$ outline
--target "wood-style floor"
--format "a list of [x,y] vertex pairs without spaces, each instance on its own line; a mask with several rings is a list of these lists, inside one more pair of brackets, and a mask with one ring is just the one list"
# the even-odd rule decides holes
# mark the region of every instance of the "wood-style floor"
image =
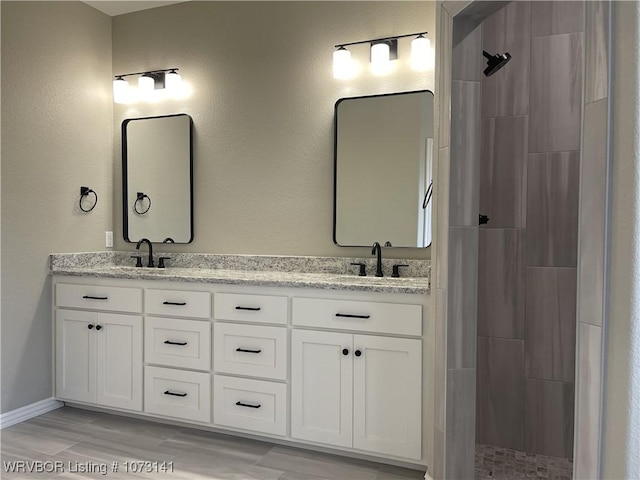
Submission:
[[[315,480],[396,480],[423,479],[424,472],[282,446],[194,429],[66,407],[4,429],[0,433],[2,465],[0,478],[5,479],[111,479],[144,478],[154,479]],[[46,470],[54,470],[58,467],[58,472],[28,473],[23,470],[40,467]],[[160,466],[164,463],[174,471],[156,472],[154,461]],[[150,472],[130,473],[140,467],[149,468]],[[8,471],[17,467],[23,472]]]

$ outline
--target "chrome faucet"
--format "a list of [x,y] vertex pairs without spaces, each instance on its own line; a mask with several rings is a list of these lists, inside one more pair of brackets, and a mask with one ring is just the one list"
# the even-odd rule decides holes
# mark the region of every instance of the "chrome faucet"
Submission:
[[374,242],[372,251],[372,255],[373,255],[377,254],[377,263],[375,276],[378,277],[383,277],[382,266],[382,262],[381,247],[379,243],[378,242]]
[[147,267],[154,267],[153,252],[152,243],[147,238],[143,238],[138,241],[136,246],[136,250],[140,250],[141,244],[146,243],[148,244],[149,250],[148,263]]

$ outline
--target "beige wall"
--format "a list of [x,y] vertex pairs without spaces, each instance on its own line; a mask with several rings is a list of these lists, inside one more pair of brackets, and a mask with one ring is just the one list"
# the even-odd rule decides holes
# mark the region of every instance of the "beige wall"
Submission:
[[[50,397],[52,393],[51,306],[50,282],[47,275],[49,253],[99,250],[104,248],[104,233],[112,224],[112,172],[111,25],[109,17],[79,2],[8,2],[2,1],[2,169],[1,173],[2,261],[2,400],[1,411],[5,412]],[[99,201],[92,213],[81,213],[77,207],[80,186],[89,186],[99,194]]]
[[[332,77],[332,53],[334,44],[428,30],[433,33],[435,9],[433,2],[192,2],[115,17],[113,23],[113,74],[176,66],[193,88],[193,95],[186,101],[169,101],[155,105],[115,106],[115,168],[114,225],[118,248],[133,248],[123,242],[120,201],[120,125],[124,118],[185,112],[194,119],[195,240],[191,245],[171,246],[167,250],[220,253],[305,255],[369,255],[367,248],[340,248],[332,243],[333,211],[333,105],[341,97],[433,88],[433,71],[417,73],[404,66],[388,77],[375,77],[367,71],[352,81],[338,81]],[[350,48],[354,57],[368,63],[368,44]],[[428,257],[428,249],[402,250],[394,256]],[[400,41],[400,59],[408,62],[411,37]]]

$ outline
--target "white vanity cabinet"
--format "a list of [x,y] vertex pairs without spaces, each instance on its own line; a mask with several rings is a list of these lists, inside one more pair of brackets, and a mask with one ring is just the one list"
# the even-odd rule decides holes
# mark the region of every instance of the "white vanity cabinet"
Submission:
[[138,315],[95,311],[101,309],[128,312],[141,312],[142,300],[142,290],[137,288],[103,288],[98,286],[74,284],[58,284],[56,294],[55,330],[56,334],[56,394],[59,398],[136,411],[142,410],[142,317]]
[[282,286],[237,285],[176,280],[75,277],[57,275],[53,278],[54,296],[56,397],[72,403],[100,406],[114,410],[139,411],[139,415],[189,423],[241,436],[260,437],[291,445],[309,445],[348,455],[373,457],[403,464],[426,466],[432,454],[431,427],[433,423],[431,376],[433,325],[427,320],[429,295]]
[[[291,411],[291,437],[310,441],[415,459],[421,459],[422,365],[422,340],[417,338],[402,338],[294,328],[292,332]],[[293,298],[293,325],[346,330],[385,332],[391,334],[420,334],[422,317],[421,306],[367,302],[338,301],[323,299]]]

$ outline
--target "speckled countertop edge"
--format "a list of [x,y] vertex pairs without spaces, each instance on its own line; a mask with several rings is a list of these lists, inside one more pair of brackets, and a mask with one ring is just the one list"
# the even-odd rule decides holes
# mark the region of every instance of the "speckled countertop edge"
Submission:
[[[88,277],[171,281],[182,282],[266,286],[391,293],[428,294],[430,289],[429,275],[430,265],[428,260],[411,260],[385,259],[383,265],[387,276],[380,278],[373,276],[362,277],[351,274],[349,268],[352,261],[365,260],[371,275],[375,271],[368,266],[369,259],[355,259],[343,257],[290,257],[244,256],[202,254],[168,254],[178,260],[179,265],[163,269],[137,268],[121,263],[130,261],[131,252],[98,252],[74,254],[54,254],[50,256],[50,273],[55,275]],[[411,266],[405,268],[412,273],[420,273],[424,276],[404,276],[396,279],[389,276],[392,264],[403,263]]]

